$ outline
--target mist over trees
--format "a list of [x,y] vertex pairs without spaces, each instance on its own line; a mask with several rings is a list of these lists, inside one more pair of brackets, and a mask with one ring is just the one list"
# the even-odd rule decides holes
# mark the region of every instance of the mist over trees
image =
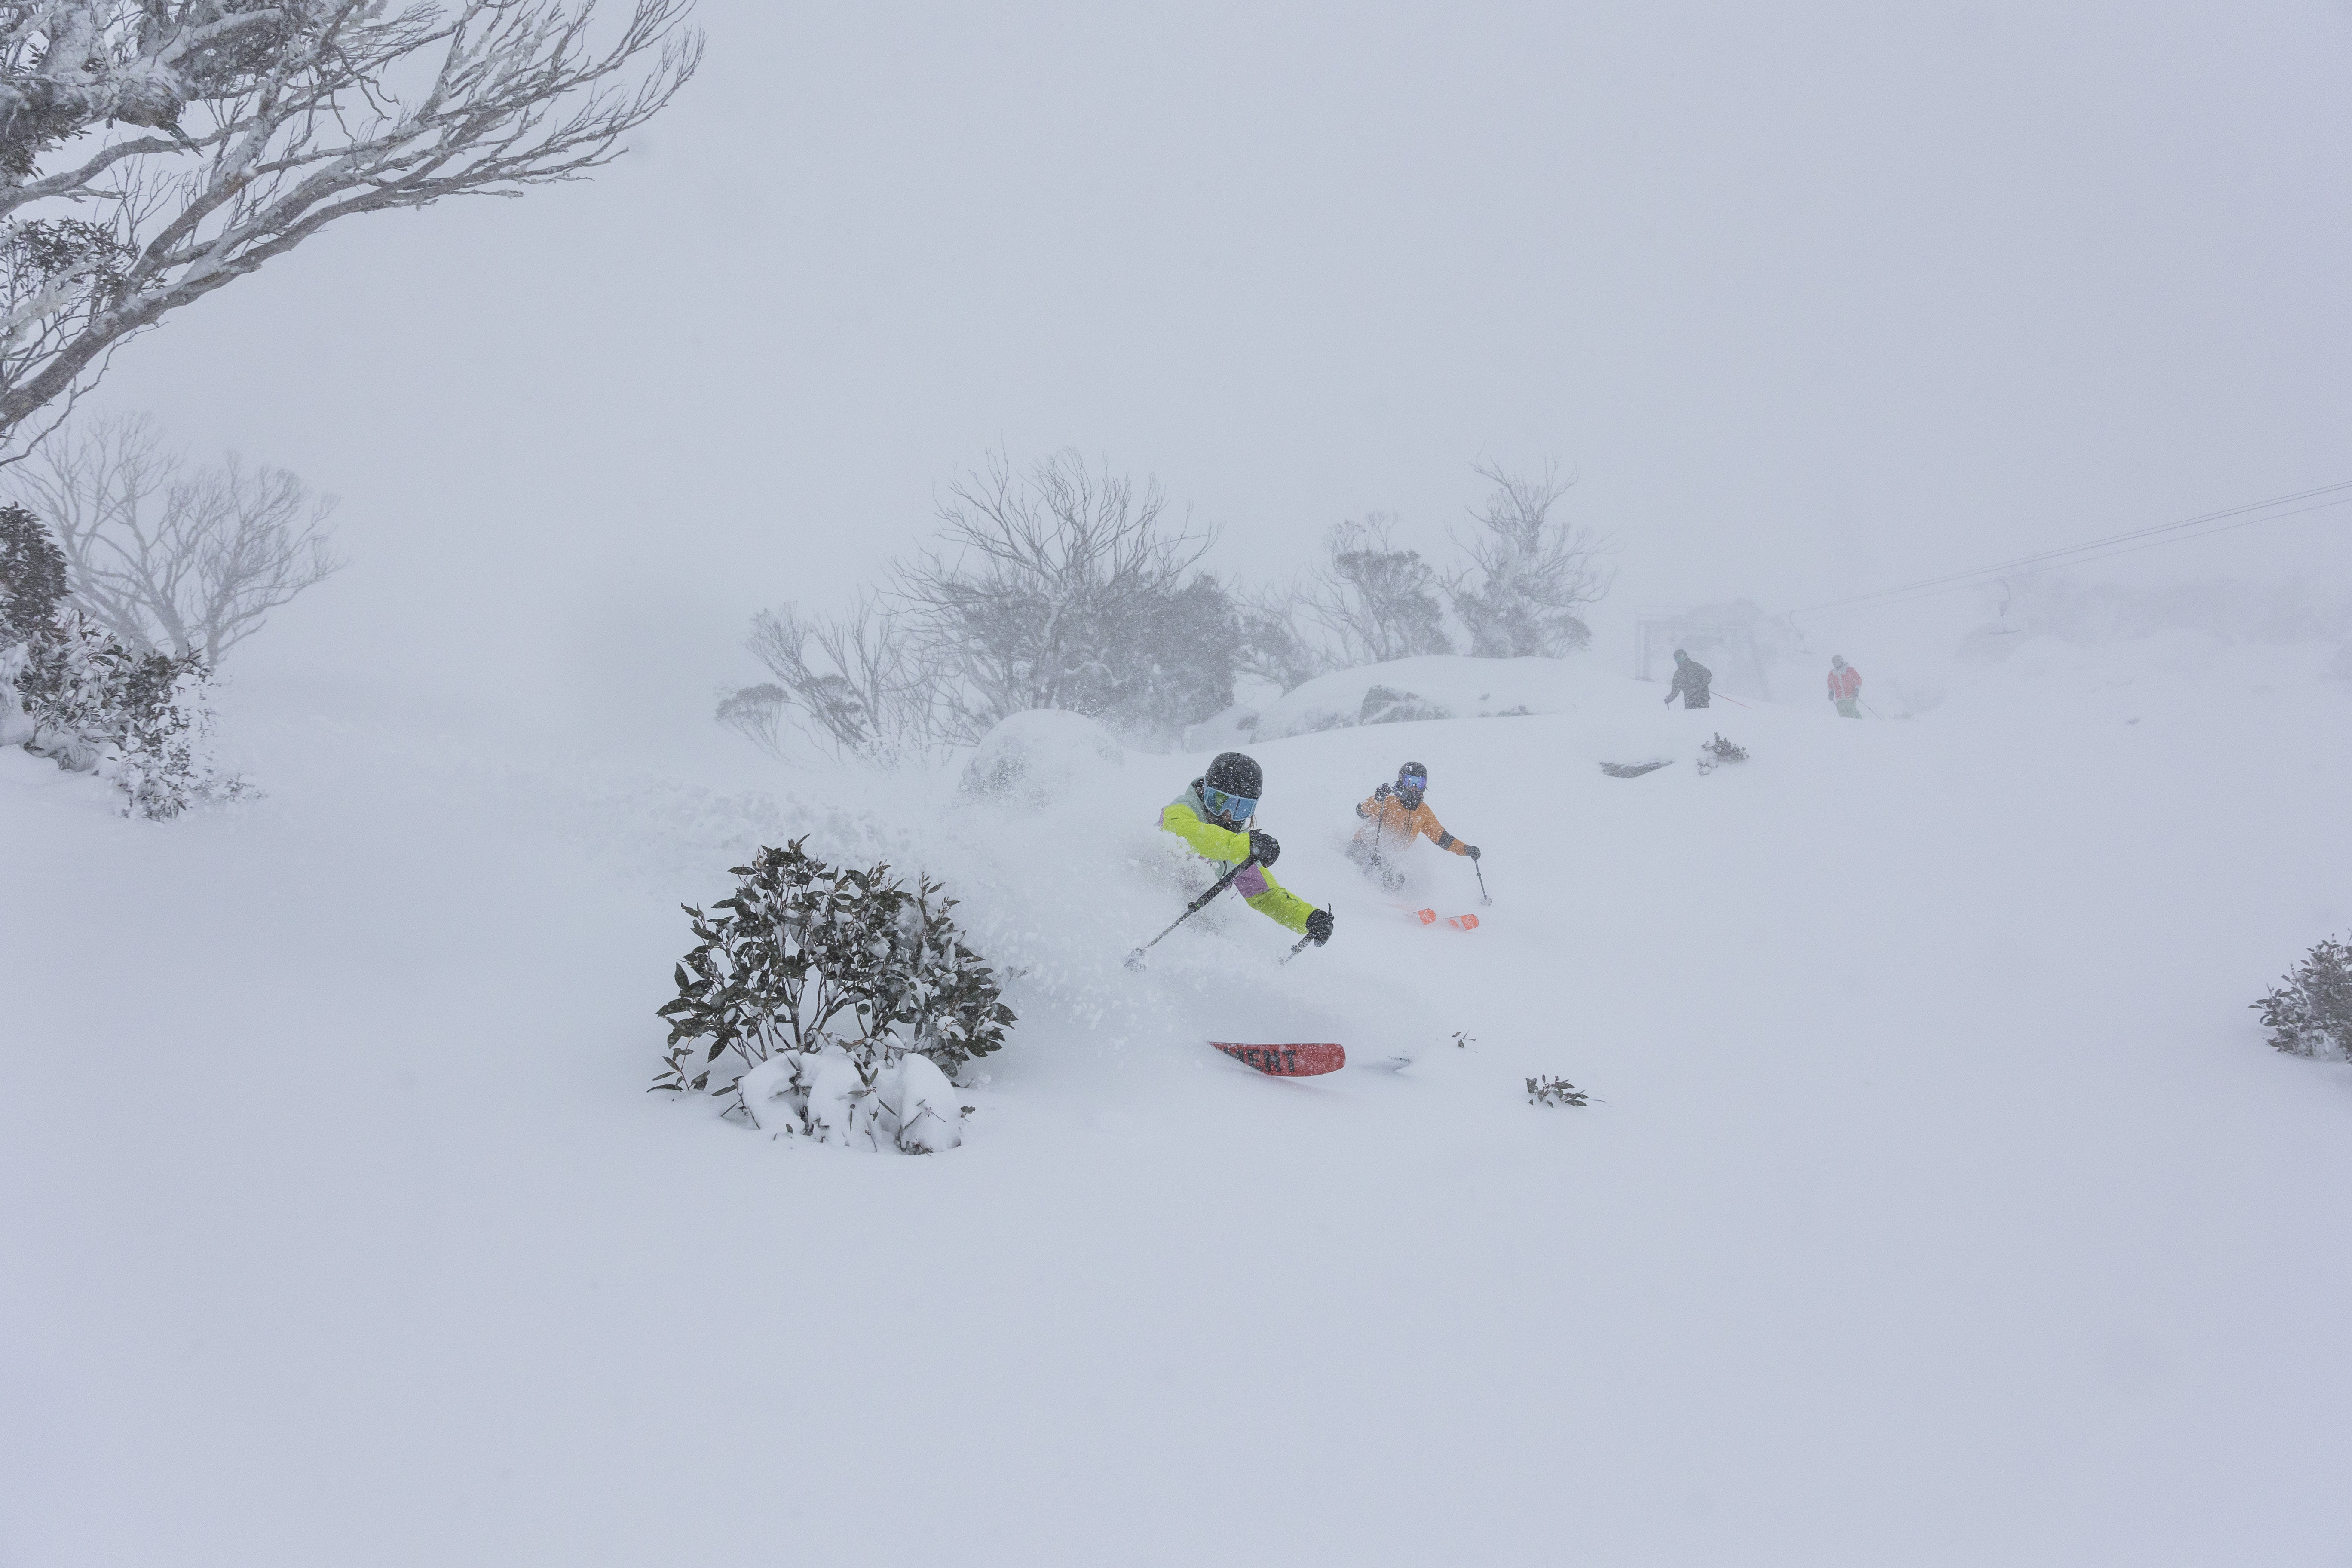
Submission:
[[172,311],[254,271],[342,217],[464,195],[518,196],[532,185],[583,177],[619,155],[619,139],[659,112],[696,70],[703,39],[684,23],[691,0],[638,0],[624,22],[601,29],[593,0],[473,0],[391,7],[380,0],[284,0],[268,6],[215,0],[0,0],[0,460],[22,455],[62,413],[100,377],[112,351]]
[[1570,486],[1549,468],[1540,477],[1517,476],[1494,464],[1481,463],[1473,470],[1496,486],[1482,510],[1473,514],[1478,527],[1465,541],[1456,540],[1471,564],[1447,582],[1448,599],[1468,632],[1471,654],[1481,658],[1559,657],[1588,647],[1591,632],[1577,612],[1603,599],[1614,577],[1598,559],[1612,547],[1607,538],[1552,518],[1551,510]]
[[1290,689],[1328,671],[1462,648],[1480,658],[1561,657],[1588,646],[1591,633],[1575,611],[1606,595],[1609,540],[1552,516],[1568,486],[1549,471],[1530,480],[1486,464],[1474,470],[1496,485],[1450,575],[1395,539],[1396,519],[1378,512],[1332,526],[1313,567],[1289,582],[1248,590],[1202,568],[1215,534],[1170,519],[1165,493],[1065,450],[1018,471],[1002,457],[950,483],[932,536],[838,616],[788,605],[757,614],[747,646],[772,679],[721,696],[716,717],[778,755],[805,739],[830,752],[891,765],[976,741],[1009,715],[1035,708],[1077,711],[1131,739],[1163,744],[1234,703],[1237,677]]
[[247,463],[233,452],[216,465],[196,466],[166,446],[154,422],[145,416],[111,416],[52,435],[26,462],[0,471],[0,484],[49,523],[65,561],[72,600],[89,617],[134,652],[200,657],[215,668],[227,650],[261,628],[269,614],[341,568],[326,525],[337,503],[285,469]]
[[1036,708],[1079,711],[1129,733],[1167,737],[1234,700],[1235,604],[1216,577],[1195,569],[1213,538],[1169,521],[1165,494],[1063,451],[1018,471],[1001,458],[951,483],[933,536],[843,616],[824,617],[789,605],[756,616],[749,647],[774,679],[724,698],[718,717],[767,748],[782,751],[796,730],[833,751],[890,763],[947,745],[971,743],[1009,714]]

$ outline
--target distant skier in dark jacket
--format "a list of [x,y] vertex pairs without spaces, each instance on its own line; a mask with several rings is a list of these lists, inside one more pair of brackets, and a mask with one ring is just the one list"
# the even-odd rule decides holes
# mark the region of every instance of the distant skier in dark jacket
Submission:
[[1419,763],[1407,761],[1400,769],[1394,784],[1382,784],[1354,809],[1366,825],[1357,830],[1347,850],[1351,860],[1393,892],[1402,887],[1404,879],[1397,862],[1418,837],[1426,837],[1441,849],[1477,861],[1482,854],[1476,846],[1465,844],[1444,829],[1424,800],[1429,771]]
[[1706,709],[1709,707],[1710,669],[1691,658],[1685,649],[1676,649],[1674,656],[1676,667],[1671,686],[1664,701],[1670,705],[1676,695],[1682,696],[1685,709]]

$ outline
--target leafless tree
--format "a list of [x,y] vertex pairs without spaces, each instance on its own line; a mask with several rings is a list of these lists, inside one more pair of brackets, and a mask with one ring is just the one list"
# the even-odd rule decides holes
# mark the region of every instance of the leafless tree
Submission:
[[692,0],[641,0],[609,34],[595,26],[594,0],[452,0],[447,5],[354,0],[0,0],[0,450],[17,457],[44,433],[35,416],[91,385],[114,348],[176,309],[256,270],[341,217],[466,195],[519,196],[530,185],[582,177],[619,155],[621,138],[663,109],[698,66],[703,39],[684,23]]
[[1454,650],[1444,627],[1436,572],[1413,551],[1398,547],[1392,537],[1395,518],[1374,511],[1362,520],[1336,524],[1327,537],[1325,557],[1299,589],[1298,610],[1302,618],[1320,629],[1341,668]]
[[337,503],[285,469],[247,464],[232,452],[217,466],[190,468],[184,456],[168,448],[151,418],[136,416],[106,417],[44,443],[32,462],[10,470],[6,487],[51,524],[67,562],[70,592],[81,608],[136,652],[202,657],[209,666],[264,625],[269,614],[340,568],[326,524]]
[[1238,633],[1235,650],[1236,670],[1287,691],[1307,680],[1344,666],[1326,647],[1315,629],[1302,624],[1303,584],[1295,580],[1234,595]]
[[1482,510],[1472,512],[1480,528],[1466,540],[1456,539],[1476,570],[1461,572],[1447,582],[1448,597],[1470,636],[1472,655],[1486,658],[1560,656],[1589,645],[1591,630],[1576,611],[1604,598],[1614,576],[1599,561],[1612,546],[1609,538],[1551,518],[1550,510],[1571,486],[1549,466],[1539,477],[1516,476],[1496,464],[1481,463],[1473,470],[1496,486]]
[[1091,469],[1076,451],[1064,451],[1017,475],[1001,457],[954,484],[940,511],[940,541],[896,571],[892,595],[919,634],[961,677],[950,699],[965,728],[976,735],[1016,710],[1050,708],[1140,721],[1207,703],[1206,712],[1231,700],[1231,602],[1222,589],[1204,576],[1185,580],[1213,543],[1212,536],[1165,525],[1166,500],[1154,482],[1138,489],[1126,478]]
[[809,735],[829,751],[888,764],[921,755],[939,744],[968,738],[955,731],[953,712],[943,710],[938,673],[913,637],[872,595],[866,595],[848,616],[826,622],[804,616],[793,605],[758,614],[747,645],[775,679],[738,690],[720,700],[716,717],[773,753],[782,756],[794,731]]

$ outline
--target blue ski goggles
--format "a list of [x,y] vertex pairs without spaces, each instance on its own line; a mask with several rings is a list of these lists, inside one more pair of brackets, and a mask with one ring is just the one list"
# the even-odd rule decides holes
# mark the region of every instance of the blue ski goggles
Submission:
[[1398,787],[1426,791],[1428,781],[1426,774],[1404,774],[1400,777]]
[[1258,802],[1256,798],[1233,795],[1203,785],[1203,802],[1212,814],[1233,820],[1247,820],[1253,816]]

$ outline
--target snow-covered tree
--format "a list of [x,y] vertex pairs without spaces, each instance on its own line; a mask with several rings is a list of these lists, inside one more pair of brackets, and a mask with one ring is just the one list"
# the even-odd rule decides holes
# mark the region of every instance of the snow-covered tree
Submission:
[[906,620],[868,593],[845,616],[812,617],[792,605],[757,614],[747,646],[774,679],[726,695],[717,709],[719,721],[781,756],[794,734],[808,736],[827,751],[890,765],[922,755],[960,733],[957,718],[941,701],[943,671]]
[[138,651],[201,656],[215,668],[228,649],[261,627],[269,613],[339,569],[325,524],[336,503],[285,469],[247,464],[232,452],[220,465],[194,468],[165,446],[152,418],[113,416],[51,436],[26,463],[6,470],[7,482],[37,505],[53,525],[68,567],[71,591],[78,605],[129,647]]
[[20,456],[43,432],[35,416],[91,385],[114,349],[173,310],[252,272],[341,218],[467,195],[517,195],[530,185],[583,176],[618,155],[620,138],[662,110],[697,67],[702,39],[683,23],[691,0],[637,0],[626,19],[607,32],[595,25],[593,0],[455,0],[449,5],[361,0],[0,0],[0,451]]
[[1538,479],[1515,475],[1495,464],[1478,464],[1473,470],[1496,486],[1482,510],[1472,513],[1479,528],[1460,543],[1473,564],[1447,583],[1448,597],[1469,635],[1472,655],[1484,658],[1558,657],[1588,647],[1591,633],[1577,611],[1605,597],[1613,574],[1601,566],[1599,558],[1611,548],[1607,538],[1552,518],[1551,510],[1570,486],[1549,467]]
[[960,679],[950,700],[973,738],[1014,711],[1061,708],[1135,728],[1170,730],[1205,717],[1232,701],[1233,615],[1230,601],[1214,581],[1193,572],[1212,537],[1168,525],[1165,497],[1156,485],[1091,468],[1076,452],[1065,450],[1018,474],[1001,458],[951,485],[938,541],[894,574],[893,600]]
[[894,569],[887,589],[863,597],[846,617],[824,619],[790,605],[757,616],[748,645],[773,679],[725,696],[717,717],[773,750],[795,729],[834,750],[889,763],[946,745],[971,743],[1012,713],[1042,709],[1080,712],[1126,732],[1165,738],[1231,704],[1239,630],[1233,598],[1214,577],[1194,570],[1210,540],[1165,523],[1165,497],[1065,451],[1018,475],[1001,458],[952,486],[936,541]]
[[1377,512],[1336,525],[1326,537],[1324,557],[1299,589],[1297,615],[1322,632],[1333,668],[1454,651],[1444,624],[1436,573],[1416,552],[1398,546],[1392,537],[1394,517]]

